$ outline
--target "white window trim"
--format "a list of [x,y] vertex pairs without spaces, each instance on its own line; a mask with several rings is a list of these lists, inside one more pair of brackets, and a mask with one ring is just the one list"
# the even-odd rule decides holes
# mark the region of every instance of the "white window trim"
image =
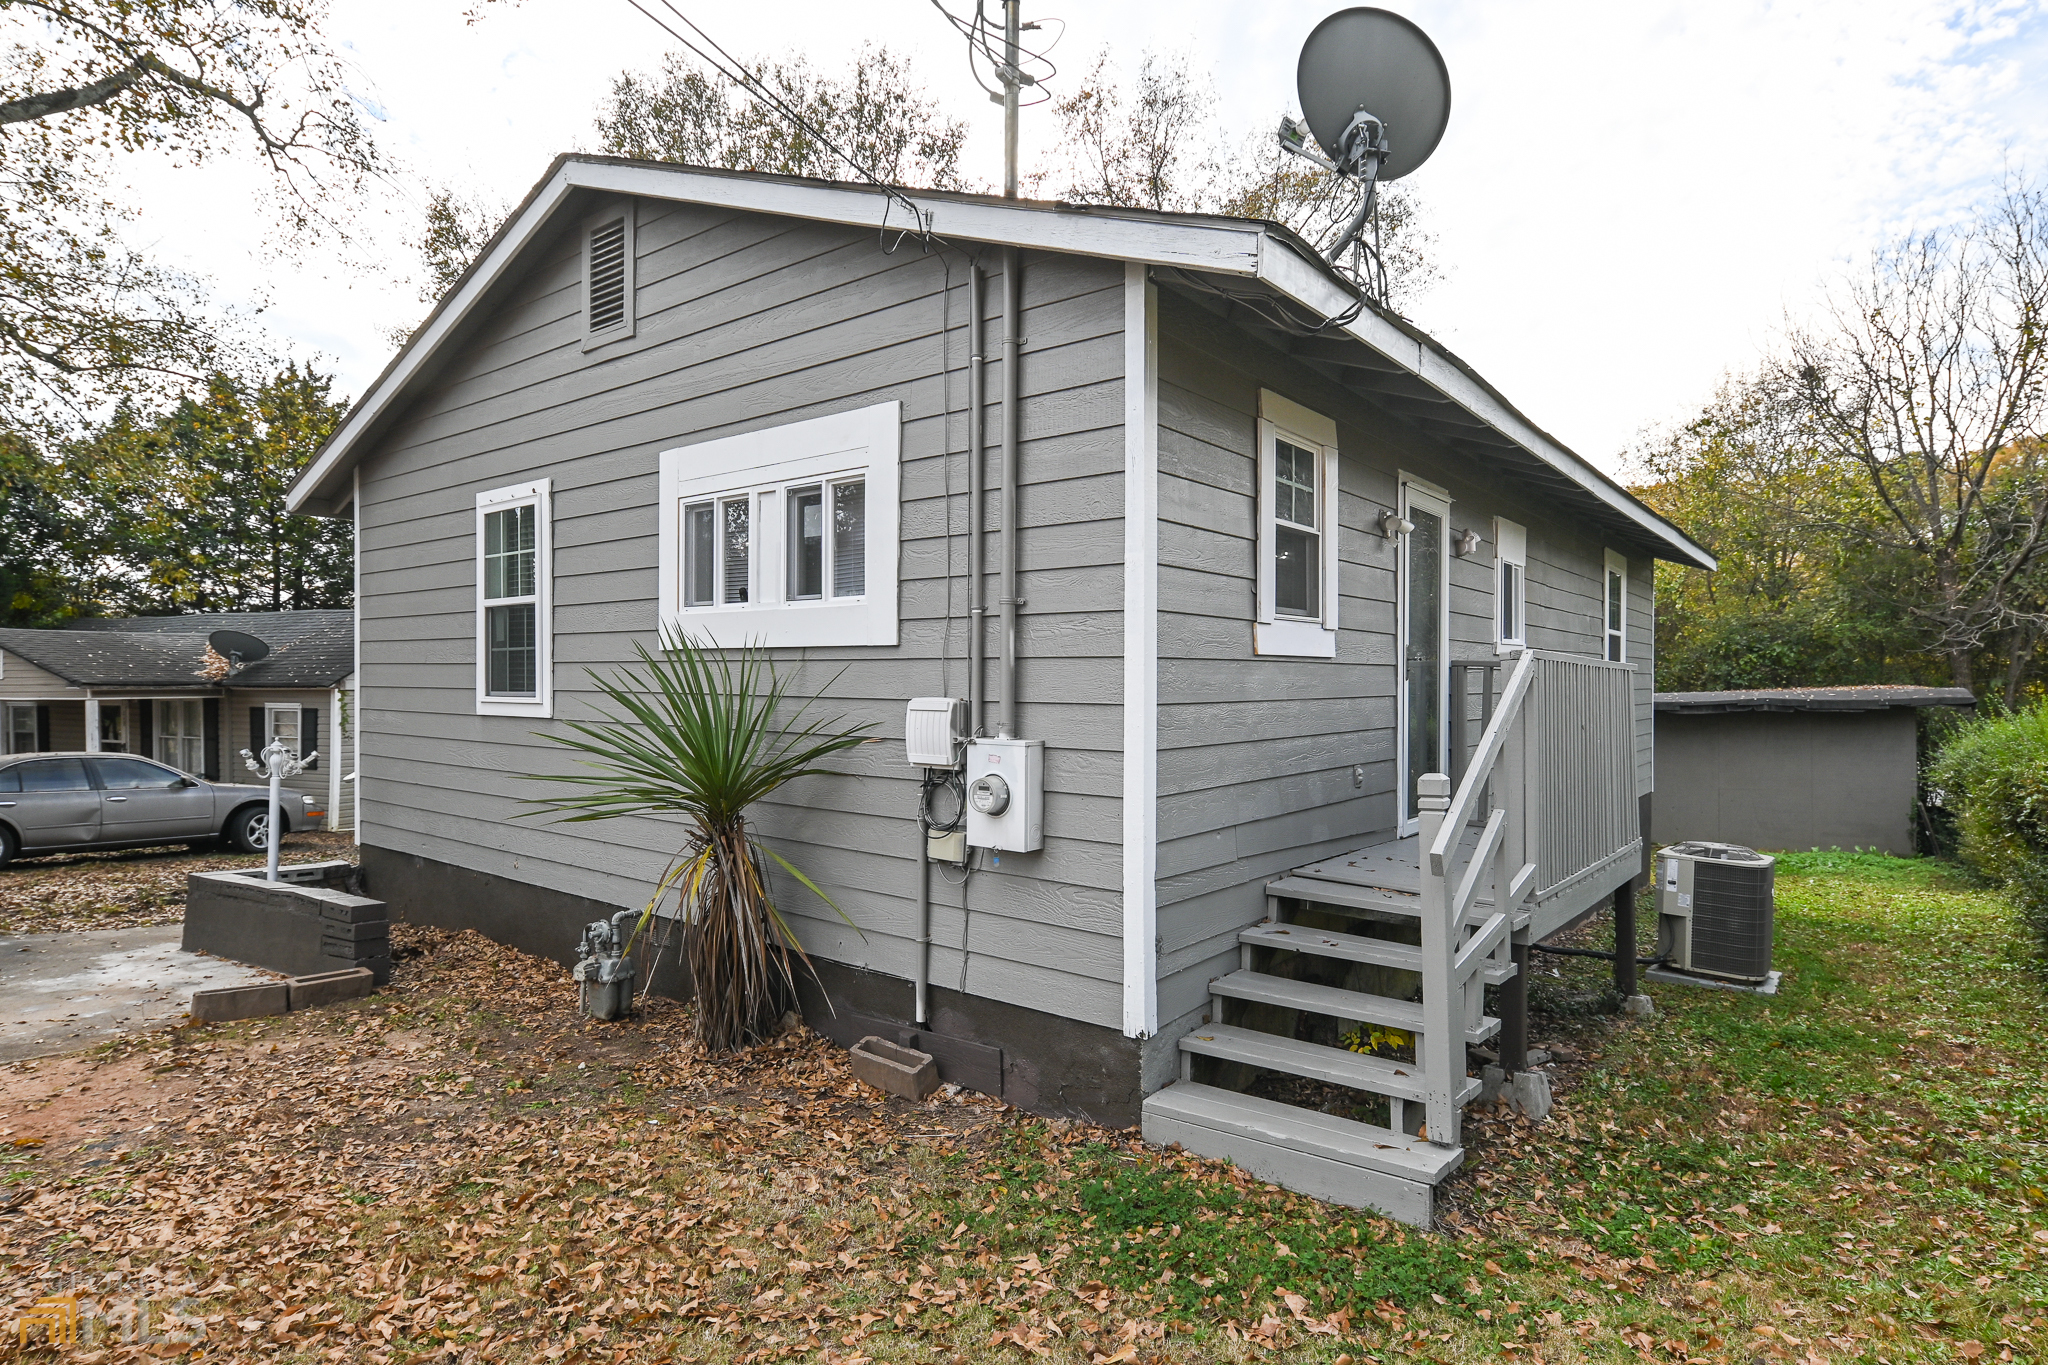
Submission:
[[[659,455],[659,625],[724,649],[755,643],[771,647],[887,646],[898,644],[901,404],[895,401],[672,449]],[[866,592],[862,597],[791,601],[787,599],[783,488],[856,474],[866,479]],[[750,602],[684,607],[683,506],[739,494],[751,494]]]
[[[1501,654],[1513,653],[1527,648],[1528,634],[1527,595],[1527,531],[1521,524],[1497,517],[1494,521],[1496,560],[1494,575],[1496,653]],[[1502,565],[1512,565],[1521,571],[1516,576],[1515,619],[1519,628],[1517,634],[1509,635],[1500,631],[1500,570]]]
[[[552,717],[552,558],[551,479],[480,492],[476,497],[474,566],[475,578],[475,618],[474,625],[476,714],[541,718]],[[529,504],[536,507],[535,585],[536,629],[536,696],[529,698],[493,695],[488,692],[489,661],[484,563],[486,514]]]
[[[1453,642],[1450,630],[1450,518],[1453,501],[1445,488],[1399,470],[1398,513],[1410,522],[1417,498],[1434,504],[1428,509],[1442,521],[1445,537],[1440,553],[1438,591],[1438,665],[1434,681],[1439,717],[1439,753],[1433,756],[1440,771],[1448,748],[1449,665]],[[1408,790],[1410,736],[1407,701],[1410,584],[1410,541],[1405,533],[1396,548],[1395,592],[1396,596],[1395,678],[1397,835],[1405,837],[1419,830],[1419,817],[1405,813],[1416,795]]]
[[[586,219],[582,226],[582,272],[583,332],[582,351],[589,352],[633,337],[637,331],[636,201],[628,199]],[[594,231],[616,220],[624,220],[624,315],[620,323],[599,332],[590,327],[592,275],[591,241]]]
[[[1254,652],[1261,657],[1335,658],[1338,638],[1340,594],[1339,456],[1335,421],[1263,388],[1259,396],[1258,459],[1257,613],[1254,628]],[[1283,437],[1298,447],[1320,451],[1321,461],[1318,501],[1321,577],[1318,619],[1283,617],[1276,610],[1274,473],[1276,439]]]
[[294,757],[305,748],[304,722],[304,712],[309,709],[296,702],[288,703],[264,703],[266,733],[262,738],[262,744],[255,743],[253,736],[251,747],[260,753],[276,736],[276,716],[280,713],[292,713],[298,732],[295,741]]
[[[1628,608],[1629,566],[1627,558],[1611,550],[1605,550],[1603,558],[1602,591],[1602,612],[1599,624],[1600,656],[1603,660],[1628,663]],[[1612,604],[1607,600],[1609,573],[1617,573],[1620,579],[1619,592],[1620,601],[1619,632],[1609,631],[1608,622]],[[1610,636],[1619,633],[1619,659],[1612,659]]]

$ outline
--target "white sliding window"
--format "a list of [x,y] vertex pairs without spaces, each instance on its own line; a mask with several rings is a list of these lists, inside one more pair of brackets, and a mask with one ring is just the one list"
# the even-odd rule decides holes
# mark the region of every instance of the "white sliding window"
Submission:
[[891,403],[667,451],[661,455],[661,622],[726,647],[754,640],[772,646],[895,644],[897,637],[899,403]]
[[1258,428],[1259,468],[1258,549],[1258,611],[1253,646],[1259,655],[1334,658],[1338,626],[1338,452],[1334,422],[1270,391],[1261,391]]
[[1496,635],[1498,649],[1503,652],[1524,647],[1527,642],[1526,593],[1527,533],[1522,525],[1497,517],[1494,522],[1496,551]]
[[477,710],[479,714],[545,716],[551,714],[551,561],[550,482],[545,480],[477,495]]

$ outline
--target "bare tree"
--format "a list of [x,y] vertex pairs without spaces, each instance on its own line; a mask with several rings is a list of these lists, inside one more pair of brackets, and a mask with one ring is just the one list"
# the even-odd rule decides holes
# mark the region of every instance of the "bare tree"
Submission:
[[81,403],[155,384],[179,387],[195,382],[218,358],[215,337],[193,317],[198,291],[192,282],[121,245],[116,226],[136,210],[108,180],[109,160],[119,152],[156,151],[191,165],[240,153],[268,167],[274,206],[290,234],[337,226],[363,181],[383,168],[344,63],[323,38],[323,0],[0,0],[0,410],[17,423],[78,410]]
[[751,90],[738,90],[673,53],[664,58],[661,74],[652,80],[628,71],[617,78],[596,122],[602,148],[613,155],[735,169],[843,179],[851,170],[833,148],[849,154],[861,172],[887,184],[939,188],[963,188],[958,165],[967,132],[965,124],[945,117],[903,60],[881,46],[863,45],[844,79],[820,73],[801,55],[749,68],[756,81],[775,95],[773,102]]
[[1797,405],[1818,454],[1858,473],[1883,514],[1862,534],[1925,565],[1922,589],[1902,606],[1926,629],[1957,685],[1972,685],[1972,654],[1993,633],[2043,624],[2025,580],[2042,553],[2048,525],[2048,479],[2043,478],[2041,441],[2048,409],[2048,204],[2038,188],[2010,183],[1997,203],[1974,223],[1911,235],[1874,253],[1865,269],[1832,293],[1823,323],[1793,328],[1777,380]]
[[[1106,48],[1070,92],[1051,104],[1061,129],[1051,168],[1028,178],[1031,192],[1081,201],[1180,212],[1208,212],[1267,219],[1285,225],[1321,251],[1333,241],[1357,207],[1356,187],[1281,151],[1272,130],[1279,124],[1278,111],[1257,130],[1233,132],[1221,124],[1214,87],[1191,72],[1186,54],[1144,54],[1129,81]],[[1380,225],[1392,304],[1402,307],[1441,279],[1414,194],[1403,184],[1381,186]]]

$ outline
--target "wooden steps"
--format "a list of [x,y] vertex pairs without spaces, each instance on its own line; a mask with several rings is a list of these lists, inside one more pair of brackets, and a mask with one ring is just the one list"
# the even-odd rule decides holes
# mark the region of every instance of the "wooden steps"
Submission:
[[[1183,1053],[1212,1057],[1405,1100],[1421,1100],[1426,1094],[1425,1076],[1418,1066],[1240,1027],[1208,1024],[1183,1036],[1178,1044]],[[1480,1080],[1470,1077],[1460,1077],[1454,1091],[1457,1104],[1466,1102],[1480,1091]]]
[[1433,1188],[1461,1164],[1464,1152],[1374,1126],[1198,1083],[1181,1082],[1154,1093],[1144,1101],[1142,1121],[1145,1140],[1164,1145],[1175,1144],[1207,1156],[1224,1159],[1267,1180],[1330,1202],[1371,1209],[1406,1222],[1426,1226],[1431,1219]]
[[[1340,1019],[1386,1024],[1411,1032],[1422,1032],[1425,1015],[1419,1002],[1401,1000],[1254,972],[1241,970],[1212,981],[1209,986],[1214,996],[1290,1008]],[[1478,1027],[1465,1029],[1465,1042],[1480,1045],[1498,1032],[1499,1020],[1486,1016]]]
[[[1420,947],[1362,936],[1350,935],[1281,922],[1267,922],[1240,931],[1239,940],[1241,945],[1311,953],[1315,955],[1417,972],[1423,970]],[[1489,985],[1498,985],[1513,976],[1515,969],[1511,964],[1481,968],[1482,979]]]

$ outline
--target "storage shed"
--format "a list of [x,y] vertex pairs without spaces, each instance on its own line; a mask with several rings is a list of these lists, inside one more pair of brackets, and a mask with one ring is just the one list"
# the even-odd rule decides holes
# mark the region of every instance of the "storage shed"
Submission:
[[1976,699],[1967,688],[1877,685],[1655,694],[1657,781],[1653,836],[1658,845],[1686,839],[1730,842],[1760,849],[1861,848],[1908,856],[1915,852],[1914,826],[1917,785],[1917,715],[1920,707],[1973,707]]

